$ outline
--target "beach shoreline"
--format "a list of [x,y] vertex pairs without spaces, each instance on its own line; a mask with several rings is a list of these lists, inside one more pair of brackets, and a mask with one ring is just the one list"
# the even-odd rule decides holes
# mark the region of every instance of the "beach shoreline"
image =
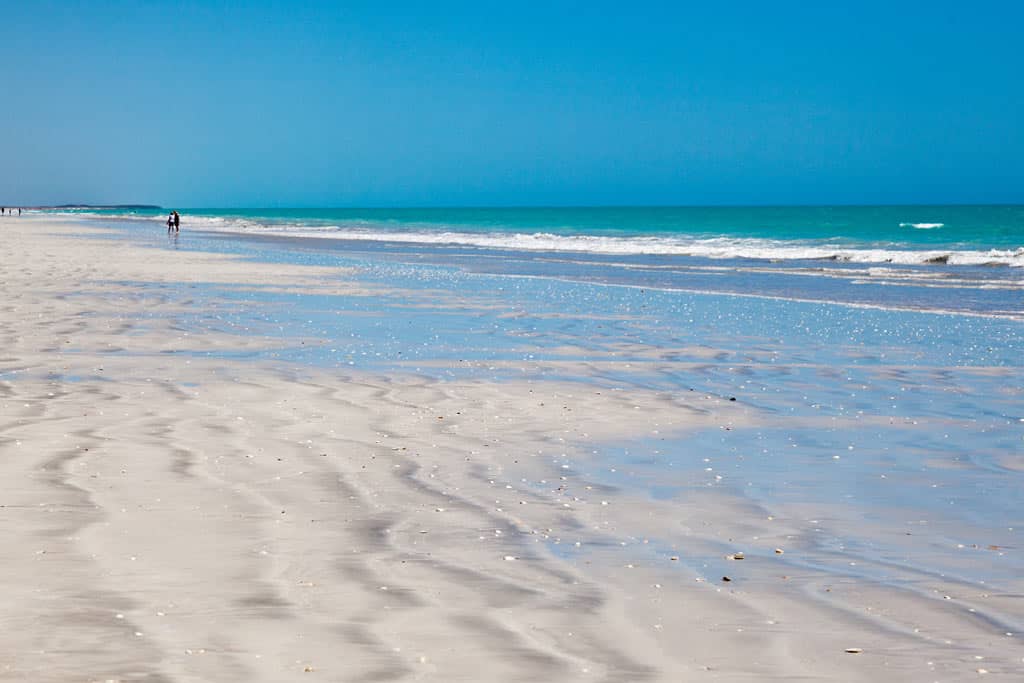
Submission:
[[[339,255],[361,254],[376,261],[412,262],[522,278],[536,277],[670,292],[837,304],[861,308],[1023,320],[1018,293],[1024,290],[1019,274],[1024,252],[1014,236],[1022,207],[1006,206],[989,216],[990,207],[905,207],[895,214],[892,207],[805,207],[730,209],[664,208],[668,216],[648,215],[645,209],[330,210],[199,210],[186,216],[187,231],[203,238],[204,248],[217,249],[217,243],[262,245],[269,251],[300,250]],[[56,217],[113,227],[126,234],[149,234],[161,217],[133,214],[87,212]],[[951,224],[923,231],[897,221],[902,211],[913,209],[919,212],[952,211]],[[704,212],[736,214],[737,226],[721,217],[709,221]],[[836,225],[832,212],[850,212]],[[803,227],[787,232],[785,219]],[[915,233],[928,233],[929,239],[913,239]],[[873,215],[885,209],[884,218]]]
[[[843,547],[860,518],[843,521],[839,508],[769,492],[760,498],[714,484],[733,465],[699,451],[679,478],[655,467],[650,478],[686,494],[657,497],[622,479],[603,451],[740,443],[741,436],[782,426],[789,399],[739,396],[714,373],[697,390],[677,377],[713,364],[720,347],[682,348],[687,367],[617,331],[604,349],[578,348],[545,328],[538,333],[553,359],[517,360],[506,375],[458,374],[463,359],[428,353],[401,337],[392,346],[418,358],[390,368],[348,366],[349,352],[333,365],[294,361],[339,344],[343,323],[298,325],[276,318],[271,295],[348,302],[364,316],[396,302],[459,321],[474,335],[485,315],[518,315],[495,299],[447,289],[442,277],[422,286],[362,277],[357,266],[261,261],[167,246],[155,250],[64,218],[33,216],[3,224],[2,456],[0,502],[8,556],[3,568],[5,635],[0,641],[0,678],[7,680],[292,680],[308,675],[337,680],[681,680],[699,676],[719,680],[808,677],[817,680],[961,680],[980,672],[1019,674],[1020,580],[1009,564],[988,589],[976,578],[989,563],[1016,562],[1014,518],[997,538],[992,531],[968,559],[948,561],[965,526],[949,526],[915,547],[917,528],[866,527],[855,540],[904,553],[879,574],[884,554]],[[615,387],[645,352],[668,385]],[[797,415],[840,434],[886,414]],[[1020,368],[992,364],[993,382],[1020,377]],[[510,362],[480,353],[475,362],[492,368]],[[892,373],[915,374],[897,360],[876,373]],[[1004,452],[1009,472],[1021,455]],[[942,553],[935,566],[912,566]],[[632,473],[650,465],[626,460]]]

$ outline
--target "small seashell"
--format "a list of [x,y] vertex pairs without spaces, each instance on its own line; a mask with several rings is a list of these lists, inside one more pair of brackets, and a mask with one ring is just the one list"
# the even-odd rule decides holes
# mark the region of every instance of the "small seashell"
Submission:
[[863,652],[863,649],[858,647],[851,647],[844,649],[845,653],[852,654],[859,654]]
[[722,579],[723,582],[731,582],[732,580],[731,578],[727,576],[723,576]]
[[503,557],[505,561],[514,561],[518,559],[515,556],[507,555]]
[[742,552],[738,552],[727,556],[726,555],[727,559],[734,560],[743,560],[744,558],[744,553]]
[[780,548],[775,548],[774,552],[776,553],[774,554],[784,554],[784,550]]

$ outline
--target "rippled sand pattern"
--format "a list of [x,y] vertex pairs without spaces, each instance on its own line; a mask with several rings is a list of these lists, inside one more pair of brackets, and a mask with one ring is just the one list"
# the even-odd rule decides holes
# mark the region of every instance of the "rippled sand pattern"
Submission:
[[[1020,611],[950,612],[948,600],[819,569],[798,557],[802,531],[751,503],[713,490],[662,503],[581,474],[595,445],[637,438],[739,430],[764,424],[765,414],[719,395],[686,396],[654,390],[610,391],[591,384],[560,381],[441,381],[410,374],[375,375],[201,356],[203,351],[243,352],[284,343],[274,336],[240,335],[180,325],[180,316],[217,303],[191,297],[189,283],[274,284],[290,291],[327,287],[338,296],[383,296],[313,268],[248,263],[202,254],[152,251],[88,239],[60,224],[28,220],[6,226],[0,249],[0,525],[5,554],[0,569],[0,679],[13,681],[580,680],[917,680],[1020,671],[1019,641],[1004,634]],[[695,567],[647,539],[673,537],[720,558],[725,570]],[[784,551],[724,559],[752,540]],[[145,281],[144,290],[118,283]]]

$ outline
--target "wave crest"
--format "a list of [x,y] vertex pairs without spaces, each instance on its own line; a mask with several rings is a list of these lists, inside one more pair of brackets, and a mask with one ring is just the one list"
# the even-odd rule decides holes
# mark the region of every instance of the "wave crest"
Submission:
[[[819,260],[871,264],[919,265],[983,265],[1024,267],[1024,247],[1013,249],[971,250],[941,249],[923,250],[834,244],[821,241],[792,241],[749,238],[662,236],[621,236],[576,234],[489,232],[478,232],[412,224],[385,227],[368,221],[352,221],[344,224],[253,220],[244,218],[193,215],[186,217],[186,226],[206,231],[372,242],[382,242],[513,250],[560,252],[578,252],[611,255],[672,255],[716,259],[752,259],[772,261]],[[163,222],[163,217],[93,215],[100,218]],[[903,223],[916,228],[940,227],[944,224]],[[76,212],[70,215],[82,217],[90,215]]]

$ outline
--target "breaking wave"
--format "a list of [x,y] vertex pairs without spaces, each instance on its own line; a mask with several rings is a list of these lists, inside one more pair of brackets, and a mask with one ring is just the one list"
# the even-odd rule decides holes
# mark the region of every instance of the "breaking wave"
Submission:
[[[218,232],[289,237],[485,248],[489,249],[546,252],[574,252],[613,255],[673,255],[715,259],[752,259],[768,261],[827,261],[872,264],[922,265],[979,265],[1024,267],[1024,248],[979,250],[943,248],[917,249],[862,243],[840,243],[834,240],[776,240],[759,238],[701,237],[678,235],[606,235],[533,232],[474,231],[462,229],[447,229],[443,226],[408,223],[383,224],[379,221],[350,221],[342,224],[304,221],[262,220],[224,216],[189,215],[184,223],[188,228]],[[163,222],[163,216],[152,217],[130,214],[114,216],[107,214],[96,217]],[[939,223],[906,223],[901,225],[924,229],[940,227]],[[75,213],[78,217],[91,214]]]

